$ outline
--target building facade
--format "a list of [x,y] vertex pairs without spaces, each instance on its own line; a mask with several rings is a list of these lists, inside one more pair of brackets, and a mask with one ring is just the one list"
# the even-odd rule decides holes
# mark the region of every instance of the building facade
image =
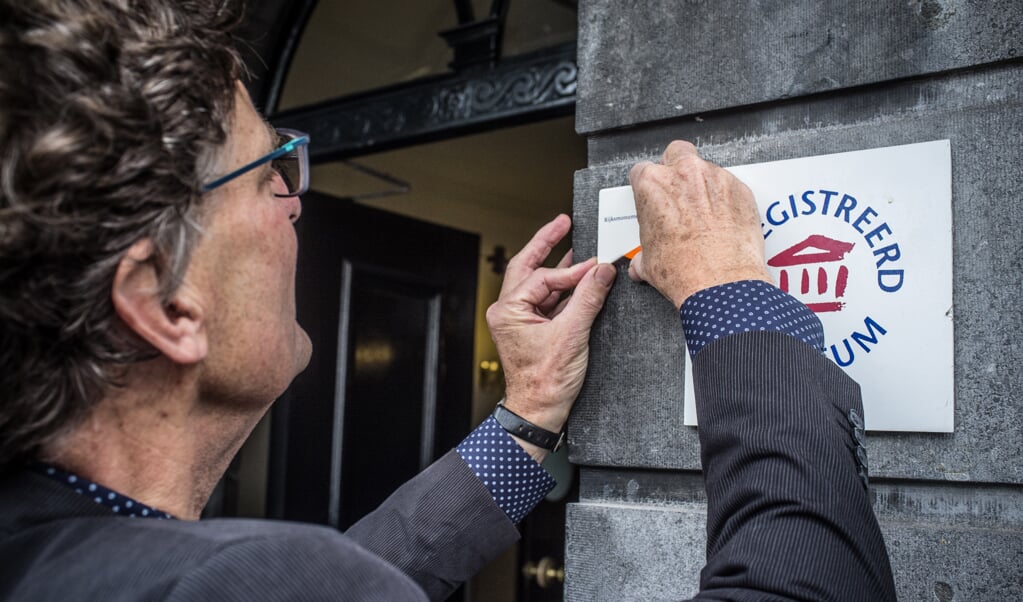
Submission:
[[[694,0],[579,0],[577,131],[588,138],[589,167],[575,176],[574,243],[578,257],[596,254],[598,190],[628,184],[628,169],[639,160],[656,159],[673,138],[695,142],[705,158],[729,166],[949,139],[952,165],[952,276],[954,335],[954,433],[868,432],[871,492],[890,553],[900,600],[1006,600],[1023,598],[1023,347],[1023,315],[1018,306],[1023,287],[1023,7],[1018,0],[909,0],[901,2]],[[566,600],[676,600],[696,592],[705,554],[705,507],[696,428],[683,426],[684,341],[677,312],[650,287],[629,286],[623,274],[594,330],[590,372],[569,426],[570,459],[580,466],[580,499],[567,510]],[[840,276],[813,269],[812,286],[832,295]],[[791,288],[801,286],[801,268],[791,268]]]

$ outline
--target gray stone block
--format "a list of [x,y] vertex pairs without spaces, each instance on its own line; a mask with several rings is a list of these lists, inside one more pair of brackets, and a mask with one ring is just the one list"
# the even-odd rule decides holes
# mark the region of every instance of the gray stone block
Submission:
[[[580,484],[580,503],[570,506],[567,514],[566,567],[566,600],[678,600],[698,590],[699,572],[705,562],[705,499],[699,474],[582,469]],[[881,482],[871,486],[875,508],[890,555],[899,599],[949,602],[953,600],[996,601],[1023,600],[1023,489],[1013,486],[894,483]]]
[[957,600],[997,602],[1023,599],[1023,490],[1017,487],[967,486],[905,483],[901,484],[879,483],[873,487],[875,512],[879,519],[889,552],[900,600],[935,600],[942,602]]
[[676,600],[696,594],[699,586],[699,571],[704,563],[706,511],[703,507],[682,505],[655,507],[580,503],[569,505],[566,516],[566,563],[565,600],[569,602],[607,602]]
[[652,0],[648,1],[592,0],[579,4],[578,83],[577,131],[591,133],[635,124],[738,107],[987,64],[1023,56],[1023,13],[1019,0],[916,0],[900,2],[847,2],[842,0],[774,2],[749,2],[745,0]]
[[[1023,372],[1017,368],[1023,363],[1023,312],[1018,311],[1023,285],[1023,212],[1020,208],[1023,156],[1018,136],[1023,130],[1023,70],[1015,64],[814,100],[806,103],[642,129],[590,141],[591,168],[576,175],[574,247],[580,256],[596,253],[597,192],[603,187],[627,184],[627,171],[636,160],[649,158],[675,136],[699,141],[704,156],[725,166],[950,138],[953,168],[953,280],[955,328],[955,432],[951,434],[871,433],[869,450],[872,476],[982,482],[1023,483]],[[699,469],[696,431],[679,425],[682,403],[680,322],[671,307],[652,290],[620,277],[594,330],[591,368],[570,424],[571,460],[580,464]]]

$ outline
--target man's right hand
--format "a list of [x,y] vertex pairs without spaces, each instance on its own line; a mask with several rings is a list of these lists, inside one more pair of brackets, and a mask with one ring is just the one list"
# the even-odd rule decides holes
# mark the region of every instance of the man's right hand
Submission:
[[667,147],[660,163],[641,162],[630,171],[630,180],[634,191],[642,250],[633,260],[629,272],[632,279],[647,281],[679,308],[689,296],[706,288],[735,281],[755,279],[774,284],[764,260],[764,246],[759,213],[751,191],[729,172],[700,158],[695,146],[686,141],[674,141]]
[[[541,267],[551,250],[571,229],[571,220],[562,214],[543,227],[509,263],[499,298],[487,311],[487,320],[505,372],[506,384],[506,408],[546,430],[557,432],[562,429],[582,385],[588,362],[590,329],[615,280],[615,268],[609,264],[598,264],[593,259],[573,265],[571,251],[555,269]],[[518,440],[538,462],[546,455],[546,451]]]

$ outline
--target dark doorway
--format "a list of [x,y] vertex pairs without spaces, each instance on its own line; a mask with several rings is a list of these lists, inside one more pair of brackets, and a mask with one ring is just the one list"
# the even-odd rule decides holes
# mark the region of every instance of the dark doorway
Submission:
[[303,214],[297,225],[301,242],[297,279],[298,318],[313,339],[313,360],[275,407],[272,422],[268,516],[326,524],[344,529],[373,509],[401,484],[456,444],[469,429],[473,371],[473,325],[479,242],[476,235],[380,211],[321,194],[310,193],[303,197]]

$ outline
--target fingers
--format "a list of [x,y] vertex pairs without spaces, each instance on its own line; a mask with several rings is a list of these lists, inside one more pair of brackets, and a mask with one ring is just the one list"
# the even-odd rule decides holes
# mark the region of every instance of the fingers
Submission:
[[573,255],[573,249],[570,248],[565,254],[556,266],[556,268],[563,268],[568,267],[572,265]]
[[542,314],[551,317],[553,316],[552,312],[554,312],[562,302],[562,291],[555,291],[550,294],[547,299],[546,299],[537,305],[537,311]]
[[553,319],[562,312],[567,305],[572,295],[567,296],[569,297],[562,298],[555,308],[550,312],[546,315],[551,319]]
[[637,255],[634,256],[629,265],[628,274],[631,280],[635,282],[644,282],[646,279],[643,274],[642,261],[643,254],[641,250]]
[[553,295],[559,295],[576,287],[585,274],[595,266],[596,259],[592,258],[586,261],[567,268],[555,269],[543,268],[536,270],[515,289],[509,292],[510,299],[526,303],[536,308],[549,299]]
[[[500,294],[503,295],[514,289],[544,263],[551,251],[571,229],[571,221],[567,215],[560,214],[541,228],[521,250],[508,263]],[[562,263],[566,262],[564,257]]]
[[[537,308],[540,313],[552,317],[554,312],[561,302],[562,293],[560,292],[554,292],[544,301],[538,304]],[[571,266],[573,257],[573,252],[570,248],[555,267],[559,269]]]
[[638,182],[642,180],[643,174],[647,169],[655,166],[655,164],[649,161],[643,161],[636,164],[631,168],[629,173],[630,185],[635,188]]
[[616,269],[610,264],[599,264],[586,272],[577,285],[573,293],[558,316],[559,320],[569,322],[571,327],[584,329],[588,331],[597,315],[600,311],[616,278]]
[[[698,149],[691,142],[680,140],[671,142],[662,155],[660,165],[669,166],[681,160],[686,160],[692,158],[699,158]],[[635,187],[637,181],[641,179],[646,170],[659,164],[648,161],[642,161],[633,166],[629,173],[630,183]]]
[[670,143],[662,155],[662,164],[666,165],[670,165],[682,159],[699,156],[697,148],[690,142],[681,140],[677,140]]

